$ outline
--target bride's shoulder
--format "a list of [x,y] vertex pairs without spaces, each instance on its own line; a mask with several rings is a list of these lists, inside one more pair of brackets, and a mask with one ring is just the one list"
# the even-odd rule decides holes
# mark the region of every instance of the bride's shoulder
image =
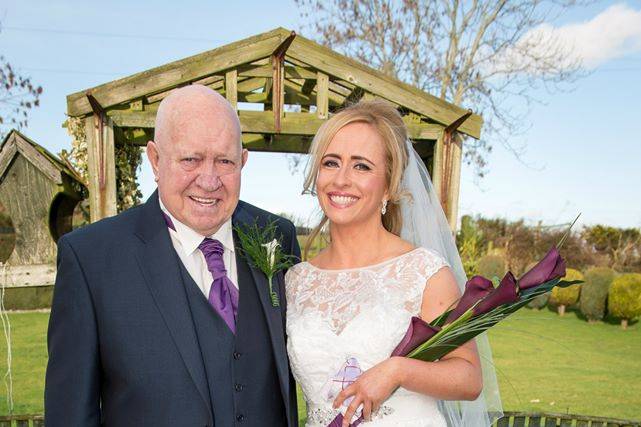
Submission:
[[446,259],[438,252],[428,248],[418,247],[413,251],[413,255],[412,259],[415,266],[425,277],[427,279],[443,267],[450,267],[450,266]]
[[295,286],[299,283],[304,280],[306,276],[310,269],[310,263],[305,260],[290,267],[287,271],[285,275],[285,283],[286,287],[291,287]]

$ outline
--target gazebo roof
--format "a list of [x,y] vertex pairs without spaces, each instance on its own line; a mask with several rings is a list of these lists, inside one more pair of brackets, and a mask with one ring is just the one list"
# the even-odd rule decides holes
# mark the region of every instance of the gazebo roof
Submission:
[[[300,144],[301,139],[308,140],[332,111],[347,103],[364,96],[384,98],[397,105],[403,113],[411,137],[416,140],[436,140],[446,127],[466,115],[469,111],[438,98],[283,28],[273,30],[174,62],[72,94],[67,97],[67,115],[78,117],[89,115],[98,108],[112,119],[115,127],[129,129],[115,139],[123,138],[139,144],[145,143],[153,128],[157,104],[174,88],[194,83],[204,84],[217,90],[239,109],[244,143],[251,149],[253,145],[274,151],[307,151]],[[476,138],[480,137],[482,117],[472,114],[458,127],[458,131]],[[239,102],[263,105],[254,106],[238,105]],[[88,93],[96,101],[92,107]]]

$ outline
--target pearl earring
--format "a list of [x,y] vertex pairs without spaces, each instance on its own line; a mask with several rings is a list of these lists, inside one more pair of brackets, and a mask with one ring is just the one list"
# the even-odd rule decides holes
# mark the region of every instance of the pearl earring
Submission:
[[382,205],[381,214],[384,215],[386,214],[387,209],[387,205],[388,201],[386,200],[384,200]]

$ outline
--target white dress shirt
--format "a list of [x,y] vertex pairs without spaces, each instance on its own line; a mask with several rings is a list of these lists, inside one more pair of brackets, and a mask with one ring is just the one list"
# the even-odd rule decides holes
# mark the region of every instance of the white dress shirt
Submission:
[[192,278],[202,291],[207,299],[213,280],[212,275],[209,271],[203,254],[198,247],[205,237],[217,240],[221,242],[224,248],[223,259],[228,277],[238,289],[238,284],[235,253],[231,218],[224,222],[216,232],[209,236],[203,236],[182,223],[176,219],[171,214],[166,208],[159,198],[161,210],[168,215],[174,224],[175,230],[168,228],[173,245],[180,259]]

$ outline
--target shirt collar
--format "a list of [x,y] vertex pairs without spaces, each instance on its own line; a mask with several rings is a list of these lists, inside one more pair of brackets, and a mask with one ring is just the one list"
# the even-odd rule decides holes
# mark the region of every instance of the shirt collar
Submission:
[[185,253],[191,255],[198,247],[205,237],[220,241],[223,245],[225,250],[234,252],[234,248],[232,228],[232,222],[230,218],[223,223],[216,232],[208,236],[204,236],[189,227],[176,219],[167,209],[159,197],[160,207],[163,212],[168,215],[174,225],[175,230],[169,229],[179,241]]

